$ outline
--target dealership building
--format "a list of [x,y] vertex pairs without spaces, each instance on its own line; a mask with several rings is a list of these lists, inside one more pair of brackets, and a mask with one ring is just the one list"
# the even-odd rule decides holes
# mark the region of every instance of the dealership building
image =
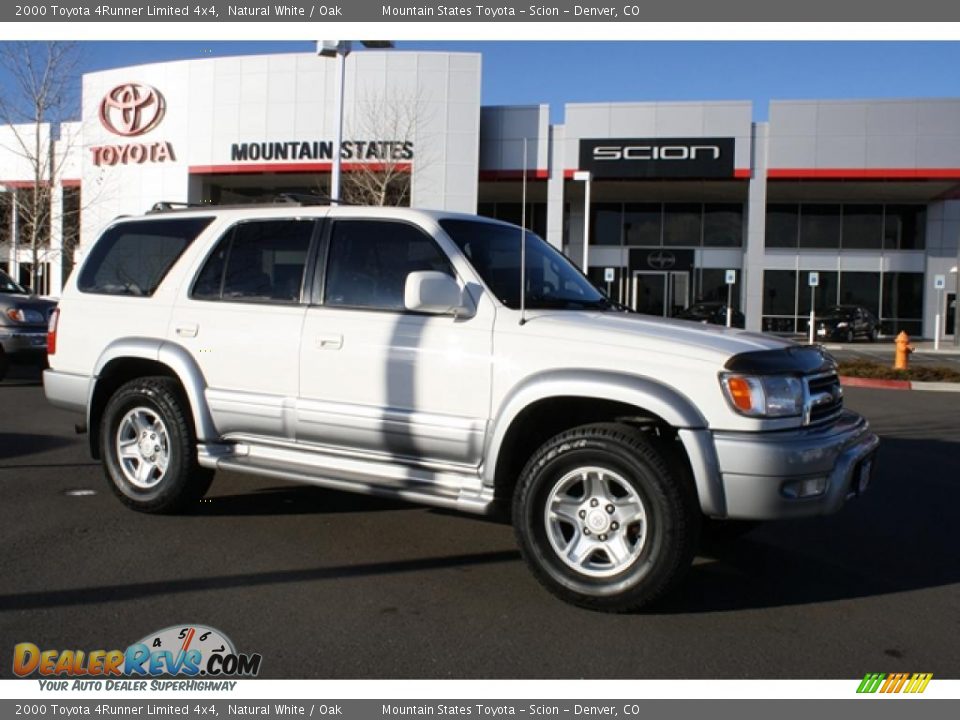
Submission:
[[[574,260],[613,298],[642,312],[669,316],[699,300],[731,301],[745,313],[748,329],[805,333],[812,301],[817,310],[838,304],[861,304],[880,318],[883,332],[932,337],[938,313],[949,336],[954,326],[960,210],[960,99],[771,101],[765,122],[754,122],[755,109],[749,101],[570,103],[562,108],[563,123],[552,123],[549,105],[483,107],[481,100],[482,57],[478,54],[364,50],[346,57],[341,156],[346,184],[389,186],[387,195],[419,207],[477,213],[527,225]],[[155,202],[230,203],[273,200],[286,193],[325,193],[329,185],[337,116],[337,62],[311,53],[190,60],[112,69],[83,76],[81,118],[40,133],[54,191],[39,259],[41,292],[58,295],[76,248],[80,255],[114,217],[146,212]],[[26,240],[33,169],[18,144],[34,127],[0,125],[0,267],[29,282],[35,257]]]

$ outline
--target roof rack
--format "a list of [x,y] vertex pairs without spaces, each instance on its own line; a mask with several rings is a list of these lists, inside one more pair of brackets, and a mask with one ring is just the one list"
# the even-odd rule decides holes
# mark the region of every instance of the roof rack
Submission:
[[153,214],[198,209],[221,208],[247,208],[266,205],[275,205],[282,204],[286,205],[311,206],[356,205],[346,201],[332,198],[328,196],[316,194],[284,192],[261,202],[224,205],[207,202],[196,203],[176,201],[157,201],[146,213]]
[[337,205],[353,205],[355,204],[343,200],[330,197],[326,195],[302,193],[293,193],[285,192],[278,195],[279,200],[292,204],[296,204],[304,206]]
[[209,207],[211,203],[195,203],[175,201],[158,201],[148,210],[148,214],[153,213],[169,212],[170,211],[205,207]]

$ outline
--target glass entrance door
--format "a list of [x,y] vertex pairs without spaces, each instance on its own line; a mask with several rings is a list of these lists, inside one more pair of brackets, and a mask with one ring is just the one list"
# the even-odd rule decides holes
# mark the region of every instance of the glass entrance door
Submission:
[[667,317],[672,317],[689,306],[689,281],[690,273],[685,271],[673,272],[659,272],[635,271],[633,275],[631,308],[638,313]]

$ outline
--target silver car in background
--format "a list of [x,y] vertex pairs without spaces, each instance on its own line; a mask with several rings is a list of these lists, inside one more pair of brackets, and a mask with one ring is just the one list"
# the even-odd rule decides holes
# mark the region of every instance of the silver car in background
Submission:
[[47,341],[47,324],[51,310],[56,306],[55,302],[34,295],[17,283],[0,269],[0,381],[4,378],[11,363],[20,362],[42,365],[46,363]]

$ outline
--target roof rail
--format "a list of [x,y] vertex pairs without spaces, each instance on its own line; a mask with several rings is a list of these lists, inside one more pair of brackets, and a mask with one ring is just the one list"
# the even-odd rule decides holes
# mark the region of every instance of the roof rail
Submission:
[[209,207],[210,203],[195,203],[175,201],[158,201],[148,210],[148,214],[166,212],[179,209],[189,209],[194,208]]
[[302,193],[295,193],[285,192],[278,195],[279,200],[292,204],[296,204],[304,206],[331,205],[355,205],[341,199],[336,199],[325,195]]

